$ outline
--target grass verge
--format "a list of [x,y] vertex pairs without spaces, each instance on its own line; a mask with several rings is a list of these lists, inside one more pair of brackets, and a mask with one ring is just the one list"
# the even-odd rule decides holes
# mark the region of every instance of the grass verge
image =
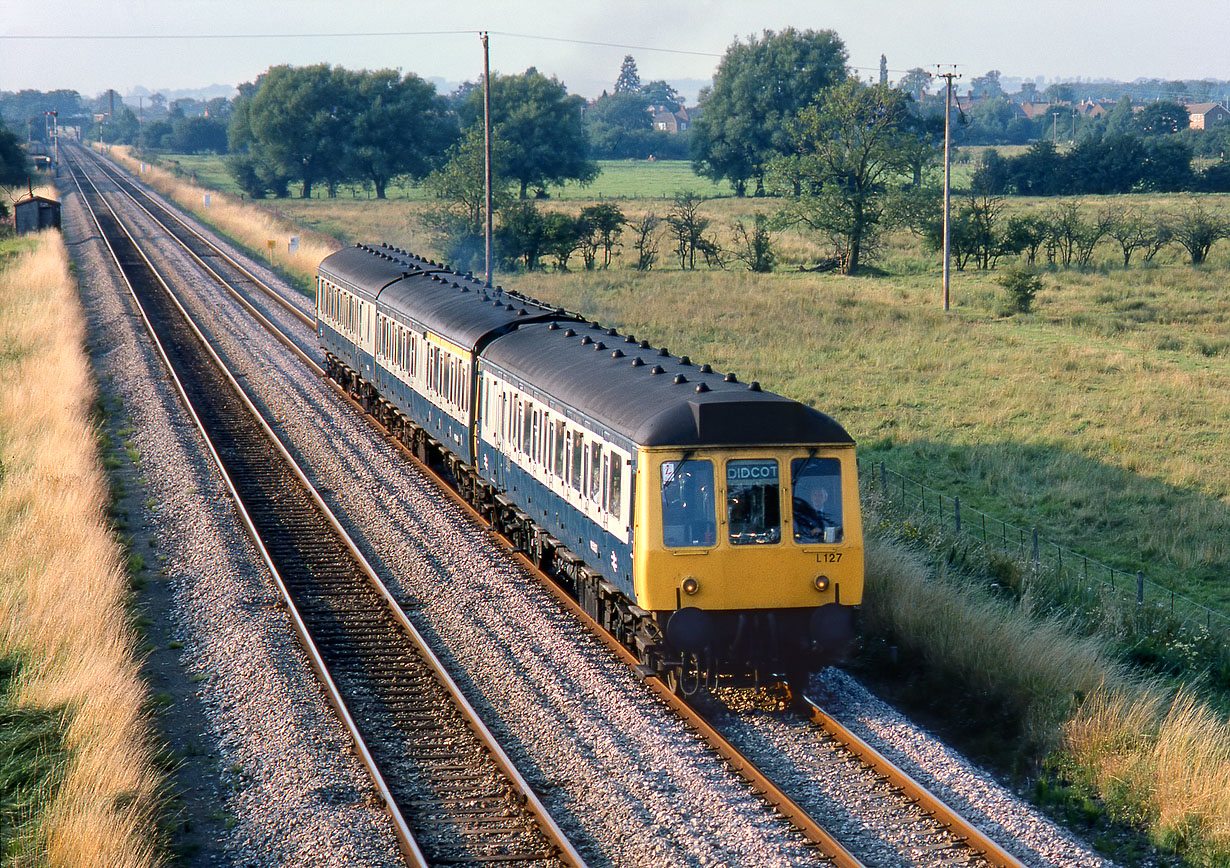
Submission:
[[146,693],[135,659],[136,638],[127,618],[128,578],[122,566],[122,553],[105,522],[108,486],[96,452],[90,414],[94,391],[83,351],[84,326],[62,238],[51,231],[10,261],[0,277],[0,375],[6,387],[0,392],[0,660],[20,661],[0,702],[6,733],[4,750],[27,768],[31,785],[4,793],[19,799],[20,834],[5,841],[5,863],[60,866],[102,865],[137,868],[155,864],[152,828],[160,780],[152,770],[149,726],[141,710]]

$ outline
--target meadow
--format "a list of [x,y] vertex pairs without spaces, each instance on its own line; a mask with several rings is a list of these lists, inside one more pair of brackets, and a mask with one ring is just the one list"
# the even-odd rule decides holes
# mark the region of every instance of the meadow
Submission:
[[[777,235],[778,266],[772,275],[756,275],[738,268],[681,270],[665,237],[654,269],[635,272],[625,251],[608,270],[496,274],[498,283],[566,307],[822,409],[840,420],[858,440],[864,469],[879,461],[994,516],[1030,528],[1091,557],[1134,572],[1220,610],[1230,612],[1230,410],[1230,311],[1224,288],[1230,275],[1230,241],[1221,242],[1204,265],[1193,268],[1177,248],[1126,269],[1116,248],[1104,243],[1087,269],[1042,268],[1043,287],[1030,314],[1014,313],[993,272],[954,272],[949,312],[941,309],[939,257],[904,230],[886,237],[871,274],[850,277],[804,270],[828,253],[816,238],[794,232]],[[929,672],[886,664],[879,670],[970,716],[989,706],[1003,717],[972,719],[988,738],[1019,737],[1017,760],[1051,757],[1055,786],[1099,804],[1195,865],[1218,865],[1230,857],[1230,770],[1222,708],[1227,698],[1175,692],[1178,681],[1195,680],[1217,653],[1153,680],[1125,663],[1138,636],[1127,623],[1095,635],[1074,616],[1040,616],[1026,593],[1010,600],[987,592],[987,577],[1001,570],[985,552],[955,563],[943,544],[922,544],[870,501],[868,526],[883,529],[869,544],[867,624],[879,643],[899,647]],[[342,241],[383,241],[439,258],[419,218],[432,203],[424,197],[371,200],[337,197],[239,204],[271,239],[305,232]],[[664,164],[640,164],[631,187],[653,189],[651,197],[616,199],[628,217],[668,212],[674,192],[703,187]],[[771,199],[708,199],[701,210],[721,244],[733,242],[732,223],[775,208]],[[1184,196],[1085,197],[1083,209],[1130,203],[1155,216],[1184,206]],[[615,177],[592,184],[586,199],[555,190],[541,207],[569,211],[615,196]],[[1012,200],[1010,210],[1037,211],[1054,204],[1043,200]],[[180,199],[201,213],[201,188],[180,188]],[[301,283],[310,277],[310,257],[292,265]],[[1228,197],[1205,197],[1210,208],[1230,209]]]

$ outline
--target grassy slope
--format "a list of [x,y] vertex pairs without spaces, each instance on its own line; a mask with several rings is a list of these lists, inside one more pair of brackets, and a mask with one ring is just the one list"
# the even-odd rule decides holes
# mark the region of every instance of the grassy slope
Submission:
[[10,241],[0,248],[0,376],[6,386],[0,394],[0,612],[0,758],[6,780],[0,811],[5,864],[14,864],[143,866],[152,864],[153,808],[159,781],[153,771],[148,728],[141,708],[146,695],[136,662],[136,641],[127,614],[128,578],[106,520],[107,484],[95,451],[90,412],[94,392],[83,350],[84,328],[65,246],[58,233],[45,233],[25,255],[9,259]]

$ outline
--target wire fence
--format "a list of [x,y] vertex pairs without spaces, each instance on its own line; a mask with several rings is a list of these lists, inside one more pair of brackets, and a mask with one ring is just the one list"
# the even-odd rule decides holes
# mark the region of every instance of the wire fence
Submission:
[[961,503],[960,498],[948,495],[886,467],[885,462],[879,462],[863,473],[866,485],[880,492],[886,504],[914,521],[927,524],[961,539],[971,539],[1000,549],[1036,574],[1046,571],[1071,591],[1085,591],[1097,585],[1101,599],[1111,598],[1165,611],[1185,624],[1195,625],[1230,639],[1230,616],[1200,604],[1146,578],[1142,569],[1132,572],[1118,569],[1092,559],[1041,536],[1036,528],[1028,529],[1002,521]]

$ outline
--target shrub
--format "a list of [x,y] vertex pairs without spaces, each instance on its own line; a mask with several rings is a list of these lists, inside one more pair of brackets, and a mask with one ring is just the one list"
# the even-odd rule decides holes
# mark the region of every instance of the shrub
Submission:
[[1038,292],[1042,287],[1042,282],[1033,269],[1027,267],[1009,269],[997,278],[997,282],[1006,289],[1014,312],[1025,313],[1030,312],[1034,300]]

